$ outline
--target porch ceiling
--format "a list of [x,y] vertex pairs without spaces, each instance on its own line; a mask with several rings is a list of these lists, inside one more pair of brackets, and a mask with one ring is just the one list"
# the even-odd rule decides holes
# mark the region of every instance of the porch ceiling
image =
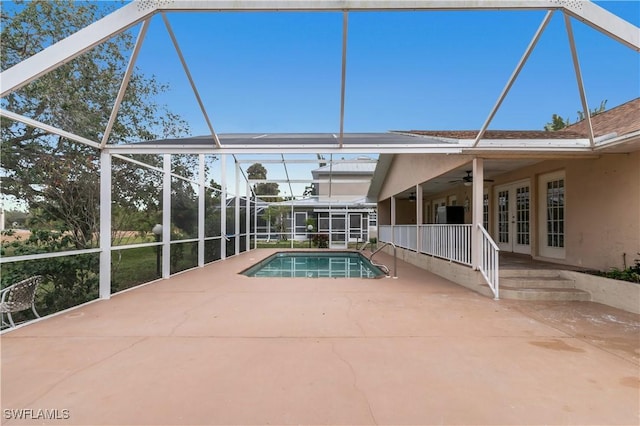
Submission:
[[[431,196],[451,189],[457,186],[463,185],[462,179],[472,168],[471,162],[469,164],[453,169],[437,177],[422,184],[423,192],[423,196]],[[527,158],[523,159],[484,159],[484,179],[492,179],[502,174],[524,167],[535,164],[544,160],[532,158]],[[408,199],[410,194],[415,192],[415,188],[411,187],[398,194],[397,198],[404,199]]]

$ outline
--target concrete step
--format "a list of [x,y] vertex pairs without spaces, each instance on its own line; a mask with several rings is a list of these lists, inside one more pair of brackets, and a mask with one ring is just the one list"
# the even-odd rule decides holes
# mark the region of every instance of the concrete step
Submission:
[[500,285],[500,298],[508,299],[546,301],[591,301],[591,293],[573,288],[519,288],[504,286]]
[[565,279],[557,275],[555,276],[521,276],[501,277],[500,282],[501,286],[515,288],[575,288],[575,283],[573,280]]
[[499,274],[501,279],[503,278],[518,277],[559,277],[561,272],[559,270],[547,269],[518,269],[520,268],[506,269],[500,268]]

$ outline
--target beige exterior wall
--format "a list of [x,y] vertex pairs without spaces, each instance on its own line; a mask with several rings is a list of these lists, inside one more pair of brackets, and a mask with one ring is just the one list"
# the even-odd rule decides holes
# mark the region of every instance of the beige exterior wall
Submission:
[[[355,198],[366,196],[369,188],[369,183],[365,182],[343,183],[331,183],[330,186],[328,182],[318,184],[318,193],[320,200],[327,199],[330,193],[332,198],[336,197]],[[348,180],[361,181],[366,180],[371,178],[371,175],[355,175],[351,174],[347,175],[334,174],[332,179],[342,181]],[[329,178],[326,176],[320,176],[324,180]],[[328,190],[331,186],[331,192]]]
[[[603,270],[613,267],[623,268],[623,256],[626,256],[626,266],[632,265],[640,250],[640,151],[630,154],[607,154],[597,158],[548,160],[495,177],[491,184],[484,184],[489,191],[490,209],[489,229],[495,239],[495,187],[529,178],[531,187],[531,253],[533,257],[565,264]],[[561,259],[548,259],[540,255],[539,217],[540,213],[538,181],[541,175],[562,170],[565,175],[565,257]],[[436,155],[410,156],[400,155],[395,158],[389,171],[388,182],[382,188],[380,200],[427,180],[425,176],[436,176],[444,172],[443,168],[453,168],[469,162],[469,156],[446,156]],[[456,197],[458,205],[463,205],[466,198],[471,199],[471,188],[459,185],[446,192],[425,198],[424,202],[432,212],[434,199],[446,199],[448,206],[451,195]],[[398,224],[415,224],[415,203],[397,201],[396,215]],[[465,213],[465,223],[471,223],[471,209]],[[432,218],[432,214],[425,213],[425,218]],[[430,169],[424,171],[418,168]]]
[[389,198],[378,203],[378,210],[377,215],[378,221],[378,225],[391,225],[391,199]]

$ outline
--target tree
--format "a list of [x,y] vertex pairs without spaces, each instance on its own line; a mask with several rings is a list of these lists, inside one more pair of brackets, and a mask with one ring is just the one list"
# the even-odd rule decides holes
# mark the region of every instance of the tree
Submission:
[[[279,190],[279,184],[272,182],[267,183],[260,183],[254,184],[253,190],[257,197],[259,197],[262,195],[278,195],[280,191]],[[254,180],[263,180],[267,179],[267,170],[262,164],[258,163],[253,163],[247,170],[247,174],[249,179]],[[277,201],[277,199],[270,198],[271,201]]]
[[[99,167],[97,151],[92,147],[48,134],[44,131],[1,118],[3,191],[27,202],[31,210],[38,213],[34,222],[72,233],[75,248],[85,248],[94,244],[98,229],[99,193]],[[128,61],[126,53],[131,51],[135,42],[132,32],[125,32],[41,77],[3,99],[3,108],[96,141],[101,140]],[[67,0],[17,1],[12,9],[2,8],[2,36],[1,68],[6,69],[94,22],[111,11],[113,7],[97,2],[78,2]],[[184,120],[153,99],[166,90],[167,86],[135,69],[130,81],[110,137],[112,144],[184,135],[189,130]],[[132,179],[136,174],[129,164],[114,165],[113,186],[119,188],[114,193],[114,201],[130,207],[157,189],[159,179]],[[144,161],[154,165],[161,165],[159,156],[145,156]],[[147,199],[143,204],[152,205],[153,201]]]
[[[591,109],[590,112],[590,116],[592,117],[605,111],[606,110],[606,106],[607,100],[602,100],[599,106],[599,107]],[[585,116],[584,111],[578,111],[578,121],[581,121],[585,119]]]
[[262,219],[266,222],[270,223],[272,229],[279,234],[279,240],[287,241],[286,223],[287,225],[287,216],[290,211],[290,207],[287,206],[271,205],[263,211],[262,215]]
[[558,115],[553,113],[552,117],[552,121],[548,123],[544,126],[544,130],[547,131],[556,131],[562,129],[566,127],[570,124],[569,119],[564,119]]
[[[548,123],[544,126],[544,131],[556,131],[564,128],[569,126],[570,122],[568,118],[564,119],[556,114],[552,114],[552,121]],[[590,110],[590,116],[592,117],[605,111],[606,107],[607,100],[603,100],[598,107]],[[577,122],[581,121],[585,119],[585,115],[584,111],[577,111]]]

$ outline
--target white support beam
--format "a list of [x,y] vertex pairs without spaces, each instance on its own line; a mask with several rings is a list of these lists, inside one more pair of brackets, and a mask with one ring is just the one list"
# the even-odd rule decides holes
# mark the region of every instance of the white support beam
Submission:
[[0,116],[22,123],[35,128],[38,128],[52,134],[60,136],[95,148],[101,148],[99,143],[63,130],[54,127],[15,113],[0,108]]
[[396,225],[396,198],[397,197],[393,196],[391,198],[391,210],[390,214],[391,218],[391,226]]
[[639,28],[629,22],[606,10],[591,1],[582,1],[564,8],[564,12],[569,14],[578,20],[609,37],[621,43],[631,49],[640,52],[640,32]]
[[402,10],[412,11],[419,10],[429,11],[492,10],[537,10],[564,9],[586,24],[625,45],[640,52],[640,34],[637,27],[590,1],[546,0],[387,0],[362,1],[358,0],[194,0],[165,2],[157,6],[158,10],[172,10],[261,11],[360,11],[373,10],[377,11]]
[[246,191],[245,206],[246,204],[245,217],[245,225],[246,235],[245,239],[246,239],[245,243],[246,251],[251,251],[251,226],[250,228],[251,222],[251,206],[252,206],[250,194],[251,194],[251,190],[248,181],[245,180]]
[[[237,162],[241,164],[252,164],[256,163],[267,164],[281,164],[285,163],[290,164],[318,164],[320,160],[316,159],[313,160],[309,159],[297,159],[289,158],[284,160],[270,159],[259,159],[256,158],[252,159],[238,159]],[[333,160],[333,164],[342,163],[356,164],[365,163],[373,164],[377,163],[377,159],[371,159],[367,160],[361,159],[343,159],[339,160]]]
[[344,10],[343,15],[342,46],[342,57],[341,80],[341,95],[340,118],[340,126],[339,147],[342,148],[343,146],[344,134],[344,124],[345,102],[346,80],[347,53],[348,23],[348,12]]
[[569,15],[564,14],[565,24],[570,46],[578,88],[584,113],[585,119],[587,123],[589,139],[591,148],[594,148],[595,144],[590,112],[583,81],[573,33]]
[[257,245],[258,237],[257,239],[258,219],[258,210],[257,199],[258,197],[256,195],[254,205],[254,214],[253,221],[254,225],[253,229],[254,233],[254,241],[253,248],[257,250]]
[[111,154],[107,151],[102,151],[100,155],[100,237],[99,274],[99,299],[109,299],[111,295],[111,223],[112,212],[111,208],[112,202],[112,173]]
[[321,179],[251,179],[247,182],[254,183],[330,183],[337,184],[360,183],[369,183],[372,179],[335,179],[331,180]]
[[235,249],[234,253],[235,255],[239,254],[240,250],[240,190],[240,180],[241,172],[239,164],[235,162],[235,196],[234,203],[235,207],[234,212],[234,236],[235,234],[234,243]]
[[471,142],[463,145],[449,144],[438,145],[432,144],[363,144],[359,145],[347,144],[344,148],[339,148],[335,145],[326,146],[312,145],[303,146],[299,144],[286,146],[278,145],[246,145],[240,146],[236,145],[232,147],[225,145],[221,148],[201,146],[156,144],[120,145],[108,144],[107,147],[115,153],[124,154],[145,154],[162,152],[178,154],[183,153],[187,150],[191,154],[197,154],[202,153],[216,155],[246,155],[279,154],[283,152],[290,154],[346,154],[369,154],[373,153],[380,154],[387,153],[391,154],[408,153],[460,154],[462,150],[471,148]]
[[475,139],[472,146],[476,147],[481,139],[501,105],[504,99],[514,83],[529,57],[553,15],[554,10],[549,10],[543,20],[539,27],[512,74],[502,91],[497,101]]
[[205,154],[199,154],[198,187],[198,266],[203,267],[205,263],[205,236],[206,238],[205,229],[205,215],[206,211],[205,200],[206,193],[205,188],[206,188],[205,165]]
[[290,213],[291,211],[290,226],[290,248],[294,248],[295,227],[295,219],[294,206],[295,205],[291,204],[291,208]]
[[70,61],[105,41],[135,25],[155,13],[155,7],[149,8],[141,7],[140,2],[131,2],[92,24],[88,26],[4,71],[0,75],[0,97],[4,97],[50,71]]
[[221,247],[221,260],[226,258],[227,229],[226,231],[226,216],[227,182],[227,155],[220,155],[221,177],[221,187],[222,191],[220,196],[221,200],[221,204],[220,208],[221,210],[220,221],[221,219],[220,227],[221,237],[220,241]]
[[121,103],[123,99],[135,66],[136,61],[140,50],[148,29],[151,19],[147,19],[143,23],[141,28],[128,64],[112,109],[109,120],[105,129],[100,146],[103,149],[109,138],[111,131],[116,120]]
[[71,60],[95,46],[154,14],[159,10],[170,11],[334,11],[381,10],[536,10],[563,9],[584,23],[635,50],[640,52],[640,32],[636,26],[622,19],[589,1],[580,1],[573,5],[566,1],[548,0],[388,0],[371,1],[349,0],[175,0],[160,2],[149,2],[135,1],[127,4],[109,15],[8,69],[0,74],[0,97],[4,97],[49,71]]
[[198,103],[204,118],[217,147],[220,148],[221,146],[219,139],[213,127],[208,114],[198,91],[187,64],[168,19],[165,13],[162,13],[162,18],[165,24],[168,34],[169,34],[184,70]]
[[170,259],[171,249],[170,245],[171,239],[171,203],[172,199],[171,194],[171,154],[163,154],[163,167],[164,171],[163,176],[163,193],[162,216],[162,278],[168,279],[171,274],[170,268],[171,264]]
[[472,185],[472,229],[471,233],[472,241],[472,268],[477,271],[480,268],[482,259],[482,235],[479,227],[483,222],[483,204],[484,182],[484,170],[483,159],[475,157],[472,163],[472,174],[473,178]]
[[416,251],[420,254],[422,246],[421,248],[422,243],[421,238],[421,227],[423,223],[423,215],[424,217],[423,208],[423,189],[421,184],[416,184],[415,188],[416,194]]
[[284,154],[281,154],[282,160],[283,160],[283,164],[286,176],[286,182],[287,182],[289,186],[290,192],[291,197],[294,197],[294,194],[292,189],[291,182],[288,171],[287,164],[285,161],[284,156]]

